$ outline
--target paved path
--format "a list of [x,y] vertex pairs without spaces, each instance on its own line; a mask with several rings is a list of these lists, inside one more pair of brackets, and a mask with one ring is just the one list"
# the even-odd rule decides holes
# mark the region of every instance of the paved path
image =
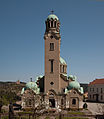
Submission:
[[104,103],[95,103],[87,102],[88,108],[89,111],[94,115],[100,114],[104,114]]

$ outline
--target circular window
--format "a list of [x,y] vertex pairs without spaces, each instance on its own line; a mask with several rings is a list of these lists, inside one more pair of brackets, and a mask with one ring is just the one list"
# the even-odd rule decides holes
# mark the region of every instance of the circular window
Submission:
[[52,82],[49,84],[53,85],[55,83]]
[[50,38],[52,39],[53,37],[51,34]]

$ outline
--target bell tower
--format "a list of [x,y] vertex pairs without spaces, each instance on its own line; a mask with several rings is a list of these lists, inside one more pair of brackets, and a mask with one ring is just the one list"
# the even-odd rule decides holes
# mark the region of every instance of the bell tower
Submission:
[[45,35],[44,33],[45,47],[45,87],[44,85],[45,89],[45,93],[47,93],[51,90],[53,90],[57,93],[60,92],[60,43],[61,39],[60,34],[60,22],[58,18],[55,14],[53,14],[53,13],[49,15],[45,22],[46,26]]

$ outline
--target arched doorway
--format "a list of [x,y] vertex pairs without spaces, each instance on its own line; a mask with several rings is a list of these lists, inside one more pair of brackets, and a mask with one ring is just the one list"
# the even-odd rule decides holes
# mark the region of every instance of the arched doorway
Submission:
[[56,104],[55,100],[56,94],[54,90],[50,90],[49,93],[49,105],[51,108],[55,108],[56,107],[55,103]]
[[55,99],[49,99],[49,105],[51,108],[55,108]]

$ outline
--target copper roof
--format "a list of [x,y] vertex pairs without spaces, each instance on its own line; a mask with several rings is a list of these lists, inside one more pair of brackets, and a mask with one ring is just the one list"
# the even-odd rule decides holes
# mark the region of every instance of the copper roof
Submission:
[[104,79],[95,79],[95,80],[89,83],[89,85],[100,84],[104,84]]

